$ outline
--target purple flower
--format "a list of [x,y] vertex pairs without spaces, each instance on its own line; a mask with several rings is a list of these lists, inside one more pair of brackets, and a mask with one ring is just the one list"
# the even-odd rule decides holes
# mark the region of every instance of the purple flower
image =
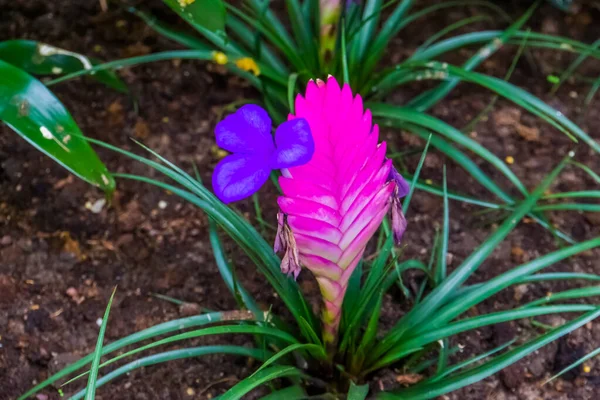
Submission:
[[314,143],[310,128],[306,120],[302,118],[296,118],[283,123],[277,128],[274,141],[271,132],[272,123],[266,111],[259,106],[250,104],[244,106],[217,124],[215,131],[217,145],[222,148],[232,153],[217,164],[212,178],[213,188],[218,198],[227,203],[243,199],[258,191],[267,180],[272,170],[299,166],[311,161],[314,151]]

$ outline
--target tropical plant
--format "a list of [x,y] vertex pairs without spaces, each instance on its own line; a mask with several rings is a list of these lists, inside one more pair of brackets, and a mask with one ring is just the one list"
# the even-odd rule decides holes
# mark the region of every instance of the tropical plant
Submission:
[[[179,31],[142,10],[130,9],[160,34],[185,46],[188,50],[174,50],[114,61],[69,73],[46,83],[52,85],[80,76],[167,59],[190,59],[211,61],[244,78],[260,92],[262,102],[276,123],[284,121],[289,110],[293,110],[293,95],[311,79],[331,75],[345,79],[365,100],[365,105],[372,110],[374,120],[383,126],[409,132],[425,140],[432,132],[431,145],[460,166],[501,202],[499,208],[512,207],[531,194],[506,162],[468,135],[468,129],[492,107],[493,102],[462,131],[430,114],[428,110],[442,100],[461,82],[475,83],[509,100],[545,121],[576,142],[583,142],[595,151],[600,151],[600,144],[564,115],[531,94],[507,81],[521,54],[532,48],[538,48],[579,53],[579,57],[569,69],[550,77],[559,84],[571,75],[584,58],[600,58],[597,44],[589,45],[569,38],[538,33],[524,28],[540,1],[536,2],[515,22],[493,2],[478,0],[463,0],[440,2],[412,11],[417,2],[413,0],[368,0],[363,2],[334,0],[285,0],[290,31],[269,0],[248,0],[236,5],[218,0],[163,0],[165,4],[189,24],[197,34]],[[509,23],[508,29],[482,31],[454,34],[459,30],[482,20],[482,15],[466,18],[443,28],[424,42],[412,55],[396,65],[390,65],[387,56],[392,39],[400,35],[403,29],[434,13],[470,4],[489,11],[494,18]],[[503,47],[510,45],[518,45],[518,52],[504,80],[474,72],[475,68]],[[400,105],[385,102],[386,96],[408,84],[426,80],[444,81]],[[449,54],[472,46],[482,46],[459,67],[438,61]],[[567,234],[554,228],[542,213],[533,210],[529,217],[565,241],[575,243]],[[473,155],[485,161],[509,182],[512,187],[508,188],[479,165]],[[588,106],[600,85],[600,80],[592,80],[593,85],[585,99]],[[552,5],[567,9],[570,2],[553,0]]]
[[[166,322],[103,346],[101,333],[96,351],[39,384],[20,398],[26,398],[62,378],[91,365],[87,388],[73,395],[72,399],[93,398],[93,389],[138,368],[177,359],[220,353],[256,358],[262,366],[223,394],[220,399],[239,399],[256,388],[266,385],[273,391],[265,399],[306,399],[309,392],[325,399],[365,399],[369,391],[368,381],[374,372],[391,367],[401,368],[408,374],[422,374],[422,380],[406,388],[372,394],[382,399],[430,399],[483,379],[600,316],[598,304],[583,304],[570,301],[600,294],[597,285],[556,293],[511,309],[472,316],[469,310],[514,285],[559,279],[599,281],[598,275],[543,272],[549,267],[579,253],[600,246],[600,237],[550,252],[481,283],[470,284],[466,281],[483,265],[494,250],[528,213],[532,212],[561,171],[572,163],[573,153],[568,154],[525,200],[511,208],[508,216],[454,271],[447,271],[450,211],[445,177],[441,195],[444,203],[442,230],[428,266],[417,260],[398,260],[396,245],[406,227],[403,211],[408,211],[424,159],[425,151],[409,186],[385,156],[385,142],[379,143],[377,125],[372,124],[370,111],[363,108],[361,95],[354,96],[348,84],[341,87],[332,76],[326,81],[309,82],[305,96],[296,97],[294,114],[271,135],[271,120],[264,109],[249,104],[221,121],[216,129],[217,144],[233,153],[222,160],[213,174],[214,195],[200,181],[154,152],[158,162],[95,140],[90,141],[144,163],[174,182],[168,183],[137,175],[115,174],[117,178],[146,182],[173,193],[202,209],[211,218],[210,239],[221,276],[242,310],[208,313]],[[558,313],[577,315],[560,326],[507,343],[466,360],[451,362],[453,336],[499,323],[539,317]],[[245,218],[223,203],[249,197],[267,181],[272,170],[281,170],[278,225],[274,248],[285,253],[280,261],[270,246]],[[260,308],[238,279],[223,250],[216,227],[228,233],[264,275],[287,308],[293,322]],[[410,295],[410,309],[390,329],[381,329],[382,298],[395,283],[401,284],[403,272],[413,268],[425,273],[419,291]],[[226,334],[249,334],[257,340],[254,348],[226,345],[193,347],[156,353],[122,365],[98,379],[98,369],[138,353],[191,338]],[[320,285],[323,303],[320,323],[294,279],[302,266],[311,271]],[[388,212],[392,214],[391,229],[386,221],[372,257],[364,257],[368,243]],[[101,362],[99,358],[146,340],[152,341]]]

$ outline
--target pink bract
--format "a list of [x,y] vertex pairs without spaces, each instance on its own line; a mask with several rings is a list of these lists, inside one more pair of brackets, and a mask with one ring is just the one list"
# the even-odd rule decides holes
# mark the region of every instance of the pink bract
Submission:
[[277,200],[281,211],[276,248],[285,250],[281,271],[298,275],[301,266],[308,268],[315,276],[320,286],[325,305],[323,312],[324,340],[329,343],[335,342],[341,314],[341,307],[350,276],[361,259],[367,244],[392,206],[396,215],[394,225],[403,229],[405,225],[399,201],[399,189],[398,174],[391,174],[392,168],[391,160],[386,159],[386,142],[379,143],[379,130],[377,125],[373,125],[370,111],[364,109],[361,96],[352,94],[351,88],[346,83],[341,89],[335,78],[329,77],[326,83],[320,80],[309,82],[305,96],[298,95],[295,102],[295,115],[290,115],[288,119],[305,118],[310,127],[316,149],[311,160],[303,165],[282,170],[282,176],[279,181],[284,195]]

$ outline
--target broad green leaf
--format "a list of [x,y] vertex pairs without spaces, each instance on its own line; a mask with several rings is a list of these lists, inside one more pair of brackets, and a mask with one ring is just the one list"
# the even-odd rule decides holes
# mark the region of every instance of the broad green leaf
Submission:
[[114,179],[89,145],[84,138],[79,128],[69,113],[62,104],[42,83],[23,71],[4,61],[0,61],[0,119],[30,143],[82,179],[102,189],[109,194],[113,192],[115,187]]
[[[22,40],[18,39],[0,42],[0,59],[19,68],[24,70],[33,75],[60,75],[91,68],[101,62],[80,54],[39,42],[28,40]],[[90,76],[94,79],[112,88],[121,92],[128,92],[126,84],[112,71],[108,70],[102,70]]]
[[224,3],[220,0],[163,0],[168,6],[184,18],[193,22],[213,32],[225,31],[225,24],[226,12]]
[[365,400],[367,397],[369,390],[369,384],[357,385],[353,382],[351,382],[350,388],[348,393],[347,400]]

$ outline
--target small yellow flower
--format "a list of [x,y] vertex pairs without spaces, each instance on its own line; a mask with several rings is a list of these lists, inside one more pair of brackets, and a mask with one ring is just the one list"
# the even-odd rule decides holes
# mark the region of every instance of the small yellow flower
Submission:
[[213,56],[212,54],[213,59],[216,63],[220,65],[224,65],[228,63],[228,59],[227,55],[221,52],[215,51],[217,52],[213,52]]
[[514,157],[511,156],[507,156],[505,159],[506,163],[510,165],[511,164],[513,164],[515,160]]
[[591,371],[591,367],[589,365],[585,365],[584,363],[583,369],[584,373],[590,373]]
[[178,0],[179,5],[183,8],[184,8],[189,5],[193,3],[194,3],[195,0]]
[[235,65],[239,68],[245,71],[249,71],[251,72],[256,76],[260,75],[260,70],[258,66],[254,60],[252,58],[248,57],[244,57],[239,59],[235,61]]

